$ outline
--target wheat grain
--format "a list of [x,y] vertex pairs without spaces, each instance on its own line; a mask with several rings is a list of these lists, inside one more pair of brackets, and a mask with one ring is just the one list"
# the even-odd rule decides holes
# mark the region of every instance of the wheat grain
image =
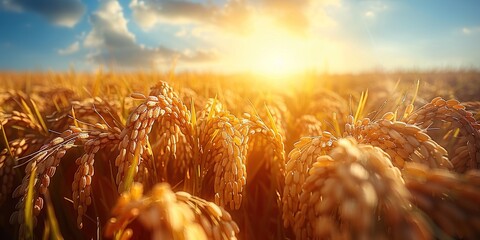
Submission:
[[302,137],[310,136],[314,136],[321,135],[322,131],[322,125],[321,123],[315,116],[311,115],[302,115],[302,116],[298,118],[295,122],[295,128],[294,126],[295,132],[299,134],[291,138],[294,139],[298,139]]
[[434,141],[421,129],[414,125],[405,123],[401,121],[392,121],[393,113],[386,113],[383,118],[372,122],[368,118],[353,124],[353,118],[350,117],[346,127],[346,131],[345,136],[353,136],[361,143],[371,144],[380,148],[389,154],[395,166],[402,168],[405,163],[410,161],[417,162],[421,162],[426,164],[432,168],[443,168],[450,169],[453,167],[447,156],[446,150]]
[[289,154],[285,169],[285,185],[282,198],[283,210],[283,215],[282,215],[285,227],[294,224],[294,217],[299,208],[299,198],[302,193],[302,186],[308,176],[308,172],[317,158],[328,153],[336,144],[336,138],[328,132],[323,132],[321,135],[313,137],[303,137],[294,145],[294,149]]
[[[454,91],[435,88],[418,96],[418,101],[407,102],[409,93],[402,93],[392,80],[379,87],[370,84],[368,103],[364,92],[356,116],[352,116],[351,104],[342,97],[351,94],[351,101],[359,95],[353,92],[366,87],[361,84],[353,84],[344,89],[344,83],[327,81],[321,87],[314,82],[286,83],[287,88],[278,89],[245,79],[225,82],[213,74],[199,82],[197,75],[170,74],[169,85],[161,81],[146,95],[147,83],[163,78],[163,74],[97,73],[94,77],[71,72],[64,75],[53,74],[26,75],[28,82],[16,76],[0,87],[0,122],[5,133],[0,144],[0,200],[6,197],[17,178],[24,178],[9,200],[0,206],[6,212],[12,209],[11,222],[19,224],[20,238],[28,236],[37,220],[44,229],[44,237],[55,238],[55,214],[42,212],[44,206],[54,207],[63,233],[77,223],[84,237],[96,238],[93,230],[106,230],[105,237],[145,239],[151,238],[180,239],[254,239],[389,239],[477,239],[480,235],[479,203],[478,140],[477,104],[473,95],[467,93],[461,98],[473,101],[465,103],[437,98],[415,112],[412,107],[431,95],[450,96]],[[48,190],[57,184],[58,177],[53,178],[58,166],[67,173],[75,159],[77,168],[71,185],[73,208],[76,218],[71,219],[61,208],[70,197],[59,191],[48,200]],[[119,191],[123,191],[105,227],[105,213]],[[155,186],[157,182],[165,182],[185,192],[174,193],[166,183]],[[2,232],[13,235],[16,228],[5,227]],[[291,150],[288,160],[285,164],[285,149]],[[151,193],[143,195],[138,183]],[[36,228],[33,233],[37,239],[42,229]],[[450,172],[451,163],[460,174]],[[15,210],[10,205],[18,200]],[[244,86],[255,83],[254,89]],[[109,166],[114,158],[116,167]],[[67,87],[52,87],[53,83]],[[68,151],[73,146],[79,151]]]
[[1,179],[0,184],[2,185],[0,193],[0,203],[3,203],[7,198],[7,197],[10,193],[13,186],[14,176],[14,159],[9,156],[8,152],[9,151],[5,149],[1,152],[0,161],[0,173]]
[[411,193],[411,201],[430,218],[432,219],[434,224],[441,228],[444,233],[453,238],[476,239],[480,236],[480,207],[477,206],[480,199],[480,172],[477,170],[472,170],[463,174],[458,174],[444,170],[438,169],[430,170],[425,165],[411,163],[406,165],[403,174],[405,176],[406,186]]
[[74,179],[72,183],[72,199],[74,204],[74,208],[77,212],[77,226],[80,230],[83,226],[83,216],[92,202],[91,191],[92,193],[92,184],[94,172],[94,155],[100,150],[110,145],[111,146],[118,144],[120,140],[120,129],[116,128],[110,128],[106,125],[99,125],[96,131],[90,131],[86,140],[85,138],[84,149],[84,154],[75,161],[78,166],[74,175]]
[[4,111],[10,112],[15,111],[21,111],[21,107],[19,103],[23,100],[28,99],[29,99],[28,95],[24,92],[19,90],[14,90],[12,89],[5,92],[1,103],[2,109]]
[[5,130],[7,135],[14,135],[13,130],[15,128],[38,133],[43,132],[43,130],[41,126],[38,122],[33,119],[32,119],[26,114],[15,110],[8,114],[2,113],[0,111],[0,119],[2,126]]
[[8,149],[4,149],[0,154],[0,182],[1,186],[0,197],[0,203],[3,203],[11,193],[12,187],[13,187],[14,179],[16,173],[14,168],[17,163],[17,159],[27,154],[38,145],[38,141],[35,138],[35,136],[30,134],[25,136],[24,138],[19,138],[9,142],[10,150],[9,154]]
[[[119,112],[120,107],[115,105],[114,102],[110,102],[98,97],[93,98],[88,98],[82,101],[70,101],[71,105],[67,107],[60,111],[56,111],[47,117],[47,121],[51,123],[51,129],[58,131],[64,131],[66,126],[73,125],[75,120],[80,119],[84,122],[90,122],[94,124],[99,122],[102,124],[106,124],[109,126],[121,126],[120,121],[120,117],[117,113]],[[89,126],[84,124],[83,129]],[[72,114],[76,114],[73,117]]]
[[[118,186],[118,191],[121,192],[125,190],[125,179],[127,169],[134,168],[133,173],[135,176],[138,171],[138,167],[143,158],[139,158],[133,166],[137,150],[140,153],[136,156],[142,156],[144,149],[148,142],[148,134],[151,132],[154,122],[163,118],[170,123],[169,130],[166,134],[173,134],[174,137],[177,131],[181,131],[185,136],[192,137],[192,127],[189,123],[190,119],[190,113],[178,97],[168,85],[164,82],[161,82],[154,87],[149,95],[144,102],[139,105],[131,114],[128,119],[127,123],[121,134],[122,140],[119,146],[120,153],[117,157],[115,163],[118,168],[116,179]],[[171,143],[171,149],[175,149],[176,141]],[[193,140],[190,140],[191,146]],[[172,137],[176,140],[178,138]]]
[[[216,100],[209,100],[204,110],[197,115],[199,116],[196,129],[198,138],[198,146],[200,157],[199,165],[201,174],[199,181],[201,187],[203,182],[210,182],[209,178],[213,178],[214,188],[214,195],[216,203],[222,206],[228,206],[232,209],[238,209],[241,205],[244,194],[244,188],[246,184],[246,158],[250,141],[255,135],[260,135],[264,137],[268,143],[273,145],[272,159],[277,159],[272,161],[279,169],[283,169],[284,161],[284,150],[282,137],[279,133],[266,125],[258,116],[244,115],[245,118],[241,120],[228,112],[222,109],[222,105],[216,102]],[[282,178],[283,174],[275,176]]]
[[88,137],[88,134],[83,134],[80,129],[72,128],[75,131],[65,131],[60,137],[52,139],[49,143],[43,146],[29,161],[25,169],[26,174],[22,180],[22,182],[13,192],[13,197],[20,197],[20,199],[16,206],[16,210],[12,215],[10,219],[11,224],[16,223],[20,225],[20,235],[27,233],[22,230],[26,230],[24,224],[25,224],[24,219],[25,211],[30,211],[29,209],[25,209],[28,189],[30,179],[33,179],[33,197],[35,205],[34,206],[33,217],[36,218],[42,209],[43,205],[43,200],[40,195],[44,195],[48,190],[51,179],[54,175],[57,167],[60,163],[61,158],[65,155],[67,150],[71,148],[76,140]]
[[[429,103],[412,113],[406,120],[407,123],[414,124],[422,128],[429,129],[436,129],[434,128],[446,129],[444,132],[431,130],[427,132],[435,140],[447,149],[455,171],[462,173],[470,169],[478,169],[480,165],[480,124],[476,122],[471,112],[466,111],[464,106],[456,100],[452,99],[447,101],[437,96]],[[458,149],[464,150],[460,153]]]
[[177,199],[186,203],[194,210],[196,222],[201,225],[206,234],[209,239],[236,239],[236,236],[240,231],[237,224],[233,221],[231,215],[223,208],[218,206],[212,202],[206,201],[198,197],[193,196],[185,192],[177,192],[176,195]]
[[[239,231],[235,224],[228,213],[213,203],[201,199],[184,192],[173,193],[168,184],[163,183],[155,186],[148,195],[143,195],[142,185],[138,184],[134,184],[129,192],[124,192],[117,203],[112,210],[113,217],[107,223],[105,230],[105,237],[113,237],[113,235],[119,233],[127,239],[143,232],[129,230],[130,225],[137,222],[149,235],[151,239],[165,238],[168,239],[208,239],[236,239],[236,235]],[[127,232],[128,236],[124,236]]]
[[245,156],[241,149],[244,138],[234,125],[238,124],[238,120],[233,115],[222,112],[210,117],[205,120],[199,120],[199,124],[197,130],[199,138],[198,142],[200,147],[200,164],[203,174],[201,179],[205,178],[208,172],[212,172],[214,179],[214,186],[215,202],[221,206],[228,206],[232,209],[238,209],[243,199],[242,193],[246,182],[246,177]]
[[312,97],[316,101],[310,101],[307,108],[306,113],[313,115],[319,119],[322,119],[323,122],[329,124],[324,124],[324,130],[328,131],[333,133],[337,131],[333,124],[337,124],[342,127],[345,124],[346,118],[349,112],[349,106],[347,101],[342,97],[336,93],[336,92],[321,88],[316,89]]
[[187,137],[183,134],[172,118],[164,117],[158,122],[157,127],[152,130],[154,134],[152,140],[155,143],[152,147],[154,152],[158,153],[155,162],[157,171],[160,173],[159,176],[161,181],[169,181],[178,178],[177,180],[183,180],[182,176],[185,174],[188,166],[190,166],[193,156],[192,151],[192,147],[188,141]]
[[344,237],[348,239],[384,239],[388,238],[401,239],[409,238],[414,239],[425,239],[429,238],[427,225],[414,213],[408,200],[408,192],[404,186],[399,170],[393,166],[387,154],[378,148],[367,145],[358,145],[353,138],[339,139],[338,144],[328,155],[319,156],[309,171],[309,175],[302,187],[302,193],[300,197],[299,209],[295,216],[294,228],[297,239],[318,239]]
[[[267,116],[269,120],[269,124],[265,123],[260,116],[245,114],[241,124],[237,126],[240,132],[248,134],[244,136],[244,140],[242,146],[242,151],[246,158],[248,164],[252,165],[254,169],[255,164],[260,165],[264,164],[265,170],[270,172],[269,181],[273,182],[272,186],[277,193],[277,197],[283,192],[285,173],[285,162],[284,129],[279,125],[282,121],[275,120],[274,116],[269,113],[269,109],[267,107]],[[250,153],[261,150],[262,154],[261,157]],[[277,200],[281,203],[281,198]]]
[[480,101],[471,101],[467,102],[462,102],[461,105],[465,106],[466,110],[471,112],[475,115],[479,113],[480,111]]

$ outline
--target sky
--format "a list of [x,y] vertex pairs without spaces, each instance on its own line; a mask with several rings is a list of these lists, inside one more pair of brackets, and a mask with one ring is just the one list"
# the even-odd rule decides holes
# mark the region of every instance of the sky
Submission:
[[340,73],[360,72],[378,69],[387,70],[431,69],[448,68],[480,68],[480,1],[414,0],[380,1],[368,0],[207,0],[130,0],[0,0],[0,70],[64,71],[72,67],[78,70],[93,71],[101,67],[124,70],[165,70],[173,67],[180,71],[255,72],[269,74],[283,74],[307,70],[316,70]]

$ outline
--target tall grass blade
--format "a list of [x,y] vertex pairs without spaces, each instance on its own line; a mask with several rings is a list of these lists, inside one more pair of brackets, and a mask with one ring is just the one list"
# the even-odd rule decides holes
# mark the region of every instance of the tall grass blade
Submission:
[[54,211],[50,197],[48,190],[44,196],[47,208],[47,215],[48,223],[50,223],[51,229],[51,234],[50,239],[61,240],[63,240],[64,239],[61,233],[58,223],[58,221],[55,215],[55,211]]
[[217,102],[217,95],[216,95],[213,102],[207,118],[209,121],[214,115],[215,109]]
[[120,189],[120,193],[121,192],[129,191],[134,181],[135,171],[136,167],[137,167],[140,160],[140,148],[141,148],[140,144],[136,146],[135,152],[132,161],[131,165],[130,165],[124,182],[123,189]]
[[12,153],[8,140],[3,124],[0,123],[0,127],[2,131],[2,138],[4,142],[9,155],[12,157],[13,157]]
[[30,176],[25,204],[24,215],[25,213],[25,223],[27,228],[26,237],[28,239],[33,239],[33,206],[34,198],[33,200],[34,194],[34,187],[36,180],[37,176],[36,172],[38,168],[34,167],[30,175]]
[[271,126],[275,133],[276,134],[277,134],[278,136],[279,132],[274,119],[272,115],[270,110],[266,104],[265,105],[265,106],[267,113]]
[[36,104],[33,100],[30,100],[31,103],[36,117],[40,123],[45,134],[48,133],[48,128]]

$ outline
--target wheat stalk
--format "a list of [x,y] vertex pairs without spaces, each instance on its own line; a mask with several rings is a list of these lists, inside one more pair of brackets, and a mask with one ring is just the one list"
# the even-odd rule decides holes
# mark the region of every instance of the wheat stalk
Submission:
[[22,91],[18,90],[14,90],[12,89],[5,92],[4,93],[1,100],[2,111],[9,111],[21,110],[20,102],[23,100],[28,99],[28,95]]

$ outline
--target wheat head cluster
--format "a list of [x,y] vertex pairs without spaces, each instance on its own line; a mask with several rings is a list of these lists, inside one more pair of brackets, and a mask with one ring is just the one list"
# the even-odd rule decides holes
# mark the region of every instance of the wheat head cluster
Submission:
[[0,161],[0,181],[1,235],[7,238],[34,239],[327,239],[480,239],[480,102],[473,97],[460,100],[461,86],[450,92],[431,81],[358,81],[352,84],[310,76],[277,87],[241,77],[225,79],[215,75],[162,75],[158,73],[106,73],[86,74],[70,73],[1,74],[0,99],[1,144]]

